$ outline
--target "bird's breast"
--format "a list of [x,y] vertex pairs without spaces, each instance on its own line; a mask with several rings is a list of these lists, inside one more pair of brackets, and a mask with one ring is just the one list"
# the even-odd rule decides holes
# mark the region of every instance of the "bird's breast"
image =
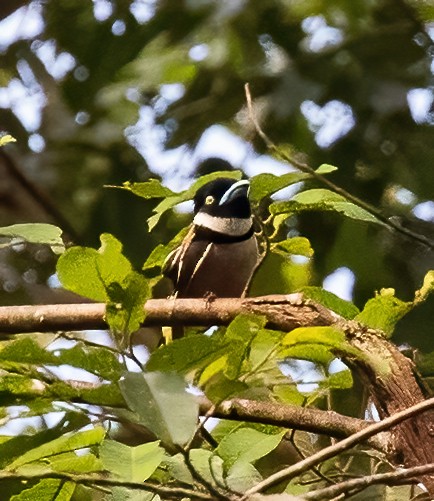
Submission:
[[[197,262],[197,266],[187,287],[182,295],[185,297],[203,297],[208,294],[213,294],[219,297],[241,297],[250,281],[258,262],[259,257],[257,243],[255,236],[253,236],[248,239],[240,242],[230,243],[216,243],[208,244],[205,252]],[[195,251],[193,242],[191,252]]]

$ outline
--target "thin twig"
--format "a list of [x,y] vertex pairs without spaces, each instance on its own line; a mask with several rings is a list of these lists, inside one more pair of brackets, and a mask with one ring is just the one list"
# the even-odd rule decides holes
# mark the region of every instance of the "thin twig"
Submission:
[[263,491],[279,483],[284,480],[289,480],[294,477],[301,474],[310,469],[314,466],[343,452],[366,440],[382,431],[387,430],[395,425],[416,415],[418,415],[430,409],[434,408],[434,397],[426,400],[386,418],[379,422],[370,425],[366,428],[335,444],[324,449],[301,461],[270,476],[266,479],[247,491],[243,499],[247,500],[249,496]]
[[349,201],[365,210],[389,227],[402,234],[422,244],[432,250],[434,250],[434,242],[425,236],[414,232],[402,226],[382,213],[381,211],[337,185],[324,176],[318,173],[309,165],[299,161],[293,156],[288,154],[280,149],[264,132],[260,126],[253,107],[252,97],[250,91],[249,84],[245,83],[245,92],[249,116],[254,126],[256,131],[270,151],[274,153],[284,161],[289,163],[301,171],[310,175],[334,192],[344,197]]
[[47,479],[52,479],[69,480],[79,484],[85,485],[90,487],[95,486],[103,486],[122,487],[135,490],[147,491],[162,495],[166,500],[168,496],[182,499],[186,497],[193,499],[212,501],[216,498],[206,493],[191,489],[179,487],[171,487],[149,482],[139,482],[125,481],[94,475],[76,475],[63,472],[57,472],[51,471],[30,473],[12,472],[4,470],[0,472],[0,481],[12,479],[20,481]]
[[347,480],[334,485],[330,486],[310,492],[304,495],[304,500],[323,500],[333,498],[339,495],[349,494],[356,490],[358,492],[372,485],[379,484],[383,484],[392,485],[401,484],[402,480],[413,480],[420,476],[434,472],[434,462],[427,464],[397,471],[380,474],[369,475],[364,477]]

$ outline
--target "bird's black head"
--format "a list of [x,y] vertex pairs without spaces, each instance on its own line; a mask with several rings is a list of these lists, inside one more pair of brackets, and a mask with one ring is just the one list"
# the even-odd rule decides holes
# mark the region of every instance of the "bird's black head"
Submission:
[[245,180],[238,181],[228,178],[219,178],[208,183],[200,188],[197,192],[194,198],[194,213],[203,212],[216,217],[225,218],[249,218],[251,215],[251,210],[250,203],[248,198],[249,182]]

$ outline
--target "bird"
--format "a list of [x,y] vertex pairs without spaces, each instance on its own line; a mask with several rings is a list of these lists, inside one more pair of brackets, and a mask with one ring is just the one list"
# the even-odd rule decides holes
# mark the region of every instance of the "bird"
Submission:
[[163,267],[163,274],[172,280],[174,288],[173,297],[179,298],[226,297],[243,297],[246,293],[249,284],[260,259],[257,240],[255,235],[251,207],[248,196],[250,184],[248,180],[236,180],[222,177],[212,180],[198,189],[194,198],[194,216],[192,224],[186,236],[178,247],[169,254]]

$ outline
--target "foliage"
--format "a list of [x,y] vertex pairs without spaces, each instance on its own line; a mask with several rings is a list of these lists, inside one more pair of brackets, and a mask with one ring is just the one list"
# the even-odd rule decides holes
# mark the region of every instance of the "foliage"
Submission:
[[[387,362],[382,361],[380,367],[373,354],[364,353],[350,345],[340,328],[316,326],[299,328],[287,333],[266,328],[266,318],[250,315],[239,315],[230,324],[207,335],[194,332],[152,352],[141,372],[131,371],[131,364],[141,365],[132,347],[133,335],[143,320],[143,303],[158,284],[158,279],[146,280],[122,253],[122,244],[112,235],[102,234],[100,250],[84,247],[71,247],[60,256],[57,267],[58,277],[65,288],[94,300],[107,302],[107,319],[116,345],[91,342],[88,337],[76,338],[72,345],[59,345],[59,336],[38,337],[24,336],[1,342],[0,355],[2,408],[5,419],[12,419],[9,409],[18,402],[26,406],[18,418],[43,416],[54,412],[62,415],[57,425],[14,437],[3,436],[0,445],[3,471],[12,479],[24,475],[33,480],[30,485],[10,484],[11,499],[20,500],[36,495],[42,500],[52,498],[54,491],[57,499],[83,499],[84,486],[92,492],[104,477],[114,482],[110,499],[130,499],[134,492],[133,483],[153,492],[153,487],[170,483],[225,492],[245,492],[267,477],[267,464],[273,464],[285,443],[286,429],[263,424],[221,422],[210,432],[217,446],[211,447],[200,439],[198,399],[188,390],[192,385],[216,405],[230,397],[303,406],[323,406],[324,398],[338,392],[353,392],[353,376],[346,367],[337,372],[330,369],[337,358],[357,360],[387,373]],[[425,301],[433,288],[431,271],[412,302],[399,301],[391,290],[383,291],[368,302],[360,313],[354,305],[318,288],[304,287],[304,294],[339,314],[391,334],[396,323],[415,306]],[[287,217],[306,209],[298,202],[275,212],[270,204],[270,216],[261,224],[268,243],[268,252],[288,263],[293,255],[302,256],[307,262],[314,256],[309,241],[298,236],[291,238],[276,232],[275,217],[283,225],[282,213]],[[180,202],[192,197],[206,177],[179,195],[168,191],[156,180],[123,187],[144,198],[161,199],[163,195]],[[275,190],[299,181],[298,176],[271,179],[260,174],[252,179],[258,198],[253,202],[257,210]],[[367,224],[370,220],[362,209],[342,210],[342,203],[331,204],[328,191],[315,192],[315,206]],[[374,464],[362,450],[360,458],[353,461],[352,468],[357,475],[368,474],[372,468],[384,468],[384,458],[377,454]],[[98,383],[87,384],[57,376],[57,370],[66,365],[98,378]],[[306,390],[295,364],[296,360],[312,363],[315,382]],[[315,450],[306,433],[298,431],[291,439],[291,446],[310,454]],[[161,270],[162,261],[174,242],[170,242],[153,256],[146,269]],[[21,231],[9,230],[10,235],[32,238],[41,227],[29,225]],[[286,492],[296,495],[306,491],[299,478],[287,483]],[[53,245],[50,225],[45,225],[46,239],[39,237],[38,242]],[[280,276],[280,265],[267,271],[274,277]],[[336,462],[327,465],[328,474],[333,474]],[[261,293],[261,281],[256,281],[257,293]],[[320,486],[317,478],[309,488]],[[76,337],[68,335],[69,342]]]
[[[166,294],[160,270],[168,254],[182,239],[190,216],[177,209],[207,180],[223,174],[237,179],[246,174],[251,178],[251,198],[267,253],[250,288],[251,295],[302,292],[305,298],[402,346],[417,347],[412,360],[427,386],[433,386],[434,366],[432,327],[433,249],[390,228],[390,222],[432,240],[433,133],[432,100],[432,6],[411,0],[270,2],[169,1],[154,2],[14,0],[0,4],[0,20],[15,12],[23,29],[2,23],[0,30],[11,37],[0,45],[3,63],[0,72],[0,226],[0,304],[70,302],[69,292],[106,303],[110,334],[89,331],[14,336],[0,340],[0,416],[4,425],[0,448],[2,498],[16,500],[159,499],[155,486],[178,486],[190,492],[244,493],[284,464],[292,464],[331,443],[329,437],[262,424],[222,420],[214,427],[207,423],[211,438],[198,424],[198,390],[215,405],[229,398],[342,411],[365,418],[365,401],[358,375],[337,361],[359,362],[387,374],[389,362],[354,348],[338,327],[310,326],[284,333],[268,328],[263,318],[242,314],[226,327],[205,334],[191,328],[186,337],[154,350],[142,348],[143,303],[150,297]],[[297,497],[342,478],[390,470],[384,456],[367,446],[324,462],[317,472],[310,471],[277,487]],[[343,267],[355,278],[347,301],[321,287],[327,277]],[[370,211],[320,182],[317,176],[292,166],[311,165],[317,173],[380,209],[381,221]],[[247,114],[243,86],[249,81],[258,121],[278,147],[270,150],[253,131],[252,117]],[[407,487],[373,487],[361,494],[378,499],[410,498]],[[232,161],[236,168],[222,163],[221,172],[207,172],[204,151]],[[292,160],[293,165],[280,161],[279,151]],[[27,29],[26,16],[37,30]]]

